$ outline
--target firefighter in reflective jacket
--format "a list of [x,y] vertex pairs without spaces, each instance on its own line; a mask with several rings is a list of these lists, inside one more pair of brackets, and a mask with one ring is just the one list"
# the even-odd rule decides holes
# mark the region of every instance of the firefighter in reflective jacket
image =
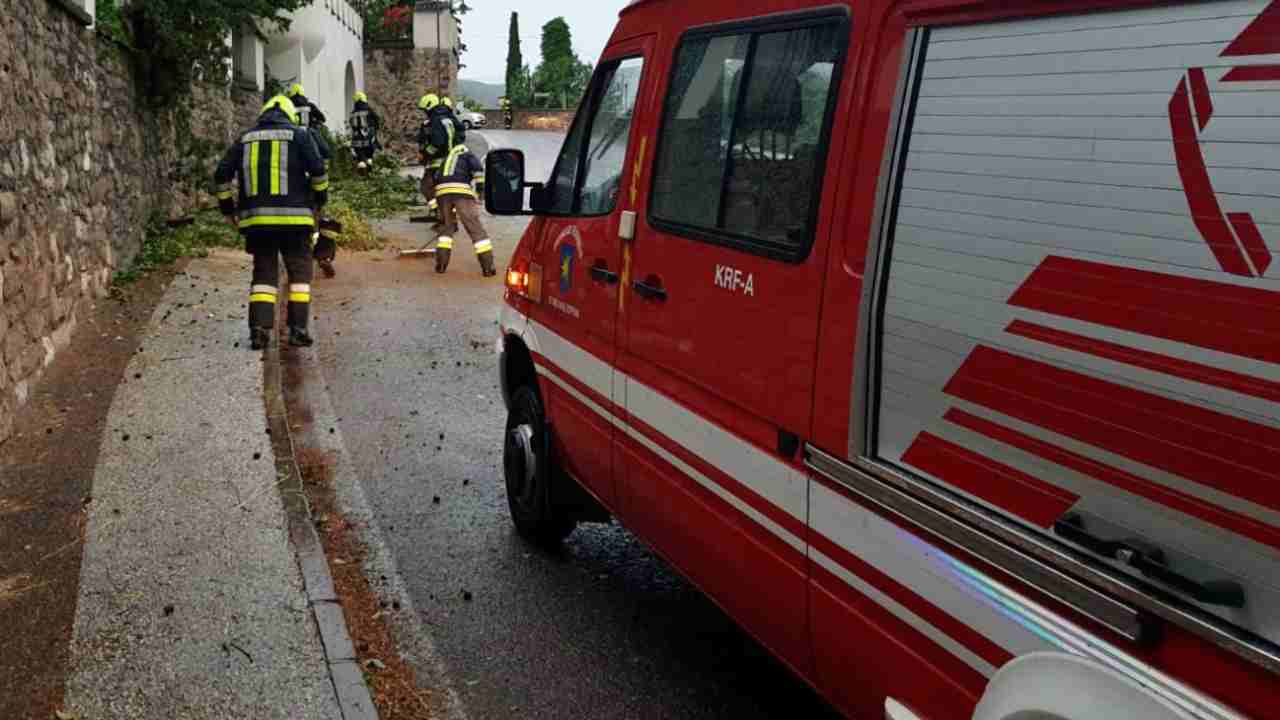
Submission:
[[503,115],[505,129],[510,130],[513,124],[513,114],[511,100],[505,96],[500,99],[500,105]]
[[326,205],[329,185],[324,163],[309,131],[299,126],[300,118],[289,98],[277,95],[264,105],[257,125],[238,139],[225,154],[215,173],[216,192],[222,213],[238,228],[254,261],[248,317],[252,349],[263,349],[269,344],[278,295],[279,259],[283,254],[289,280],[287,321],[291,345],[308,347],[313,341],[308,331],[313,270],[311,242],[316,226],[316,208]]
[[445,159],[435,178],[435,190],[443,225],[436,247],[436,269],[440,274],[446,271],[450,260],[454,237],[458,231],[459,222],[464,227],[470,237],[484,276],[489,277],[496,274],[491,241],[481,221],[477,190],[483,193],[484,171],[481,161],[462,144],[454,147]]
[[435,197],[433,182],[443,163],[453,148],[465,141],[465,130],[456,120],[449,106],[444,104],[436,94],[426,94],[419,102],[419,109],[425,113],[425,118],[418,132],[419,155],[424,167],[424,174],[421,187],[425,200],[429,204]]
[[377,135],[381,125],[381,118],[371,108],[368,103],[367,95],[362,92],[355,93],[353,108],[349,119],[349,123],[352,135],[352,149],[357,168],[361,172],[368,170],[372,160],[379,147]]

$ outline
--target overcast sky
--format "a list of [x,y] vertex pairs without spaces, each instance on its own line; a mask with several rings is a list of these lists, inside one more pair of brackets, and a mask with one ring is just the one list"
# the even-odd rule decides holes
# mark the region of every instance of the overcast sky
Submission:
[[505,77],[510,15],[512,11],[518,12],[521,37],[521,50],[524,62],[532,68],[540,61],[541,26],[556,16],[564,16],[571,30],[574,51],[583,61],[595,65],[613,29],[619,12],[630,0],[575,0],[571,2],[550,2],[546,0],[467,0],[472,9],[463,19],[463,40],[468,49],[461,60],[465,66],[459,76],[465,79],[503,84]]

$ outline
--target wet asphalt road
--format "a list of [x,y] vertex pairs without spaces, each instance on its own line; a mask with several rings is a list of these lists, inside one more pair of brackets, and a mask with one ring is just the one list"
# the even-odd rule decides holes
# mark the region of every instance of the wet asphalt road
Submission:
[[[434,274],[430,260],[397,260],[392,253],[339,257],[339,278],[317,281],[316,308],[322,371],[350,454],[384,540],[470,718],[832,718],[821,701],[702,595],[626,530],[616,525],[582,525],[557,553],[542,552],[520,541],[509,522],[500,467],[504,416],[494,347],[501,288],[497,279],[482,279],[468,243],[460,240],[448,275]],[[530,179],[545,179],[561,141],[559,134],[486,132],[491,147],[522,147],[528,156]],[[503,269],[527,220],[485,217]],[[388,227],[404,247],[418,247],[428,240],[426,226],[400,223]]]

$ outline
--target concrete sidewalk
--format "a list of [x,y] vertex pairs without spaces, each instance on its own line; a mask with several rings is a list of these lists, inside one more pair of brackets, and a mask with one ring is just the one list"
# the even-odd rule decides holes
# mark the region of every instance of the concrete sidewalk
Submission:
[[223,253],[189,264],[187,275],[177,277],[156,309],[141,350],[133,359],[112,405],[92,488],[65,707],[87,720],[114,718],[341,718],[323,648],[288,535],[263,404],[264,365],[261,354],[248,350],[245,311],[249,259],[243,253]]

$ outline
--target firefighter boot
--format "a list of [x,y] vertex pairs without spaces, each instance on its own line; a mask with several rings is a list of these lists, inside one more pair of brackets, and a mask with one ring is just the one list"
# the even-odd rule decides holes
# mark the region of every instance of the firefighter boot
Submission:
[[492,250],[490,249],[478,253],[477,255],[482,271],[483,277],[491,277],[497,275]]
[[436,272],[442,274],[447,271],[451,256],[452,242],[452,238],[448,236],[440,236],[437,241],[435,254],[436,264]]
[[248,319],[250,334],[250,347],[254,350],[263,350],[269,345],[271,330],[274,324],[278,291],[276,286],[264,283],[257,283],[251,286]]
[[289,326],[289,342],[291,346],[298,347],[310,347],[314,344],[314,340],[305,327]]
[[[308,331],[311,296],[311,289],[309,283],[291,283],[290,287],[287,317],[289,330],[288,335],[290,345],[297,347],[310,347],[314,342]],[[311,262],[307,257],[306,262]]]

